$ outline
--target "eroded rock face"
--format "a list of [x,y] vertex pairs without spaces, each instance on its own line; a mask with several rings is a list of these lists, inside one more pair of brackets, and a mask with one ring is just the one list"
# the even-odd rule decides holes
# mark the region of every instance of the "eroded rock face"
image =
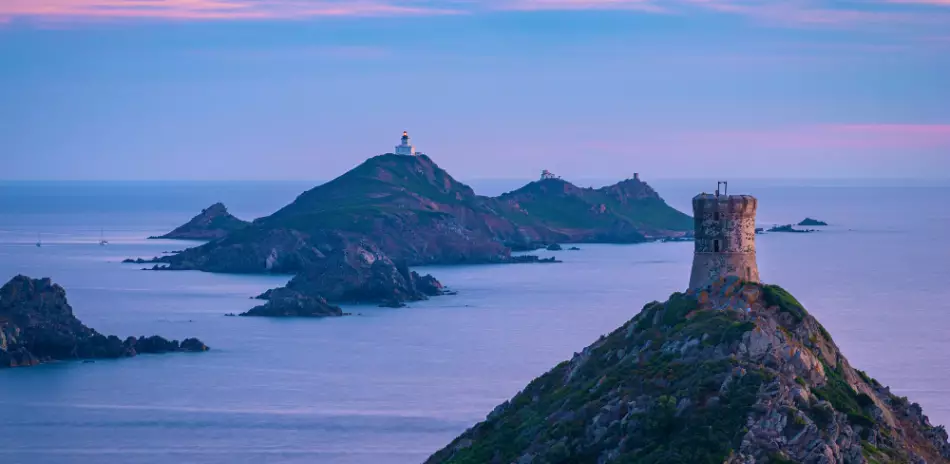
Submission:
[[0,289],[0,367],[23,367],[56,360],[129,357],[141,353],[160,353],[184,351],[205,351],[209,348],[196,339],[187,339],[182,343],[157,336],[121,339],[115,336],[105,336],[82,324],[74,315],[66,299],[65,289],[47,279],[33,279],[23,276],[16,276]]
[[215,203],[204,210],[185,224],[162,236],[149,238],[158,239],[205,240],[213,240],[221,238],[234,231],[246,227],[249,223],[241,220],[230,214],[223,203]]
[[286,287],[306,295],[319,296],[333,302],[360,303],[371,303],[389,306],[399,306],[406,302],[422,300],[442,293],[443,287],[435,278],[430,275],[423,277],[408,268],[404,262],[395,263],[375,246],[365,241],[348,245],[342,253],[335,253],[295,276]]
[[701,291],[674,295],[665,303],[649,303],[635,318],[536,380],[427,461],[431,463],[607,463],[611,462],[676,463],[721,462],[731,464],[804,463],[950,463],[950,448],[944,428],[932,426],[917,405],[891,394],[888,389],[851,366],[825,330],[792,296],[777,286],[744,283],[733,279],[720,281]]

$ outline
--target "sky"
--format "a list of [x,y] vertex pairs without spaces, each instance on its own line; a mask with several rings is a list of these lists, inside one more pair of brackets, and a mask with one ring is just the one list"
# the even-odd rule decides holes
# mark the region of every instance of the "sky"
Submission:
[[417,147],[458,178],[532,178],[547,168],[566,178],[624,178],[637,171],[645,178],[875,178],[950,179],[950,0],[0,0],[0,180],[306,180],[331,178],[375,155],[391,151],[405,129]]

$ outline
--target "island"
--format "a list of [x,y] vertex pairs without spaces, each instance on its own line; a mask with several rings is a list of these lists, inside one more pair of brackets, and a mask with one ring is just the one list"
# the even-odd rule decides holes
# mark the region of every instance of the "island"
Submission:
[[583,463],[614,462],[681,464],[704,463],[746,464],[753,463],[950,463],[950,446],[945,428],[931,424],[919,405],[897,395],[864,372],[852,367],[826,330],[793,296],[779,286],[745,282],[730,276],[704,289],[674,294],[666,301],[649,303],[634,318],[527,385],[517,396],[495,408],[486,418],[430,457],[426,464],[499,463]]
[[368,303],[394,307],[440,294],[441,284],[431,276],[423,278],[408,270],[412,265],[554,263],[555,258],[541,259],[535,256],[512,255],[512,250],[533,250],[559,243],[638,243],[692,234],[692,218],[668,205],[656,192],[638,176],[601,189],[582,188],[550,175],[496,198],[477,195],[470,187],[456,180],[424,154],[387,154],[375,156],[337,178],[305,192],[277,212],[249,223],[229,218],[223,205],[214,205],[182,227],[163,237],[192,238],[207,234],[208,243],[173,254],[150,259],[130,258],[125,262],[153,264],[154,271],[195,270],[230,273],[266,273],[295,275],[279,298],[245,314],[250,315],[272,315],[333,316],[333,304]]
[[810,218],[806,218],[797,224],[800,226],[827,226],[829,225],[825,222],[820,220],[815,219],[808,217]]
[[249,223],[239,219],[230,214],[223,203],[215,203],[204,210],[185,224],[164,235],[149,237],[149,239],[203,240],[212,240],[221,238],[234,231],[246,227]]
[[769,228],[766,232],[789,233],[809,233],[818,232],[817,230],[811,229],[798,229],[794,228],[790,223],[786,225],[779,225]]
[[113,335],[105,336],[81,323],[75,316],[66,298],[66,290],[47,279],[34,279],[18,274],[0,289],[0,368],[25,367],[53,361],[105,359],[129,357],[147,353],[152,354],[175,352],[205,352],[209,348],[197,338],[184,339],[181,343],[155,335],[147,337],[129,337],[123,340]]

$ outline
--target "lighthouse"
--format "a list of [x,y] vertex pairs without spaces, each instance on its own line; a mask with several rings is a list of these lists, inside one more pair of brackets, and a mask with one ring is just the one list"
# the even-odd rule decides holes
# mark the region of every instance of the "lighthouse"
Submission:
[[399,155],[403,155],[412,156],[416,154],[414,146],[411,145],[410,139],[407,131],[404,131],[402,135],[401,142],[399,145],[395,146],[395,154]]
[[720,181],[714,194],[701,193],[692,199],[695,229],[694,257],[689,287],[693,289],[706,287],[720,278],[733,276],[749,282],[759,282],[759,275],[756,258],[755,237],[755,220],[757,208],[757,199],[749,195],[727,195],[727,190],[720,193],[720,187],[728,184]]

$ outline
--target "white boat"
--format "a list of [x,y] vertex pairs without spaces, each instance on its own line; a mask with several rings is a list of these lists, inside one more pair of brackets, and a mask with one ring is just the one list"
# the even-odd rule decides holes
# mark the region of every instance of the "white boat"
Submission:
[[108,244],[109,243],[108,241],[104,239],[103,232],[102,228],[100,231],[100,237],[99,244],[100,246],[104,246]]

